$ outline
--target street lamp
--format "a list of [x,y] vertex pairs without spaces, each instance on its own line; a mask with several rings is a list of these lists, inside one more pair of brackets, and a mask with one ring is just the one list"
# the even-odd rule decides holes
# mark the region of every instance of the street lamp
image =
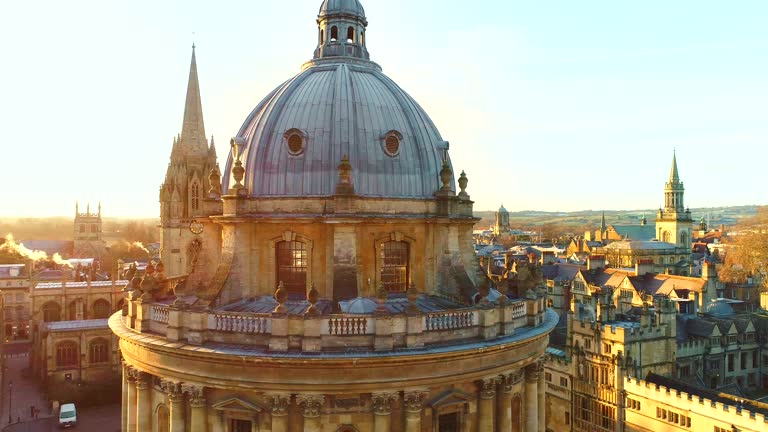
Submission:
[[12,408],[12,395],[13,383],[11,380],[8,385],[8,408],[9,412],[8,423],[12,423],[12,412],[11,414]]

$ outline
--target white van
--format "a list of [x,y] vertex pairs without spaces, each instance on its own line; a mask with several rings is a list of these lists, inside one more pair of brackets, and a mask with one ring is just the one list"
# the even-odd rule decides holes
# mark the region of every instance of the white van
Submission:
[[59,413],[59,428],[65,428],[73,426],[77,423],[77,416],[75,404],[71,403],[61,405]]

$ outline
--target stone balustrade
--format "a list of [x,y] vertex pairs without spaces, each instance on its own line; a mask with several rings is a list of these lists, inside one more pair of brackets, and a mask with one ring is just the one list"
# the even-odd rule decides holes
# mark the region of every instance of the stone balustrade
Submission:
[[138,300],[129,300],[128,315],[123,317],[125,325],[135,331],[162,336],[174,341],[184,341],[193,345],[213,343],[248,345],[274,351],[300,350],[306,352],[335,351],[384,351],[407,348],[420,348],[434,344],[470,342],[513,336],[521,329],[541,325],[545,310],[544,296],[475,306],[458,309],[417,313],[391,313],[315,315],[298,315],[275,313],[226,312],[192,308],[182,305],[168,305]]

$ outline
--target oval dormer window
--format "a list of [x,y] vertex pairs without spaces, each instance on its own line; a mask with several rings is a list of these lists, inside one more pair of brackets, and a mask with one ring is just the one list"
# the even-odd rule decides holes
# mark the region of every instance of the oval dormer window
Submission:
[[397,131],[389,131],[385,136],[383,142],[383,147],[386,154],[391,157],[395,157],[399,154],[401,145],[402,137]]
[[296,156],[301,154],[304,152],[306,144],[306,136],[301,130],[295,129],[291,129],[286,131],[284,135],[284,139],[286,143],[288,152],[292,155]]

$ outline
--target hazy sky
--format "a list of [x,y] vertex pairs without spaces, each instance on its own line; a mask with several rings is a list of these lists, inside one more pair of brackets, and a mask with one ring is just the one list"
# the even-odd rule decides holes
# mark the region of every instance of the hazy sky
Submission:
[[[363,0],[369,22],[367,37],[371,57],[426,109],[450,145],[455,171],[466,170],[476,210],[495,209],[502,201],[509,210],[639,209],[659,207],[674,147],[690,207],[766,204],[765,174],[768,134],[768,1],[553,1]],[[3,167],[0,173],[3,197],[0,215],[64,215],[73,213],[74,202],[102,201],[106,216],[158,216],[158,189],[164,177],[174,135],[180,133],[193,33],[196,41],[206,132],[216,137],[222,168],[228,141],[263,95],[298,72],[300,65],[311,57],[316,41],[316,16],[321,0],[241,1],[45,1],[27,0],[4,3],[0,9],[0,127]]]

